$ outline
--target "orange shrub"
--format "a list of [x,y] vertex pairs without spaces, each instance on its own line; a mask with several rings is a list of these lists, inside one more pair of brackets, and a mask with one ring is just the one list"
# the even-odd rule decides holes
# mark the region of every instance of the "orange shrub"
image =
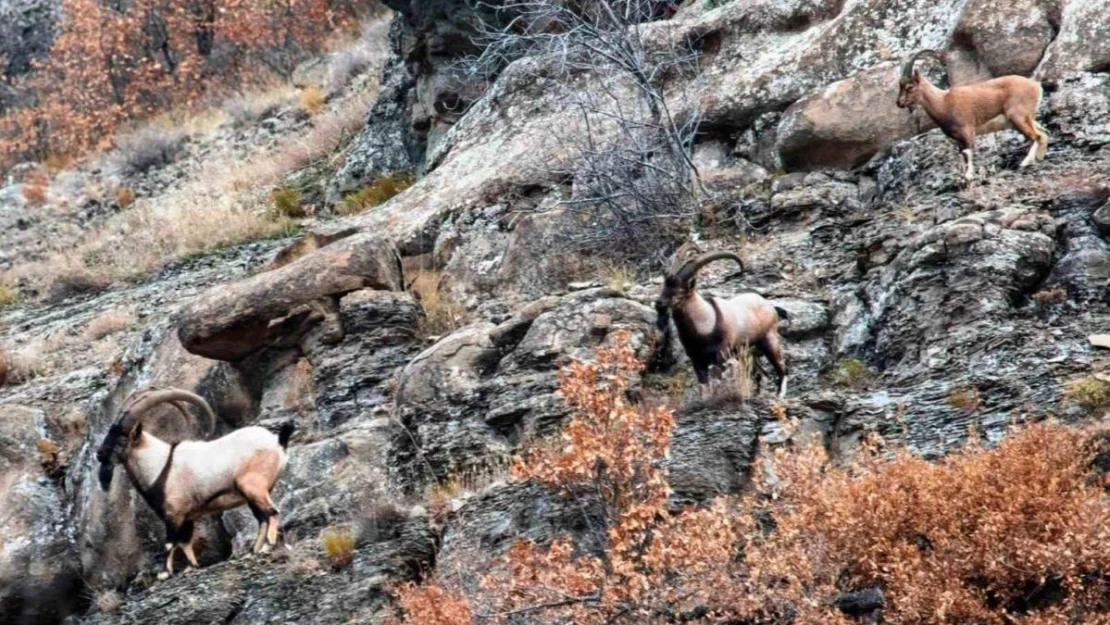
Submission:
[[765,473],[756,474],[754,495],[723,497],[704,508],[674,513],[667,507],[666,471],[662,468],[674,422],[669,412],[629,404],[626,391],[639,367],[624,335],[611,347],[599,351],[597,364],[573,363],[561,373],[561,391],[574,412],[560,442],[517,457],[513,465],[516,477],[550,484],[572,497],[586,489],[603,501],[605,548],[602,554],[581,553],[572,540],[562,537],[545,546],[521,540],[489,565],[477,591],[455,587],[456,582],[403,585],[393,589],[407,622],[449,625],[516,622],[593,624],[754,622],[805,625],[852,623],[831,601],[842,592],[878,588],[884,592],[883,622],[902,625],[961,624],[981,625],[1110,623],[1110,595],[1105,584],[1110,568],[1110,503],[1091,467],[1096,448],[1087,432],[1050,422],[1017,428],[994,449],[983,449],[976,438],[940,462],[931,463],[902,450],[883,458],[873,442],[852,467],[836,466],[817,442],[773,451]]
[[0,167],[26,157],[41,158],[49,154],[58,159],[87,149],[103,147],[121,123],[173,107],[190,107],[211,91],[226,93],[233,89],[264,83],[276,76],[287,78],[308,52],[321,49],[327,37],[349,23],[358,9],[354,3],[336,3],[329,0],[203,0],[136,0],[122,5],[91,0],[62,0],[59,30],[48,55],[12,84],[22,100],[36,104],[8,111],[0,118]]

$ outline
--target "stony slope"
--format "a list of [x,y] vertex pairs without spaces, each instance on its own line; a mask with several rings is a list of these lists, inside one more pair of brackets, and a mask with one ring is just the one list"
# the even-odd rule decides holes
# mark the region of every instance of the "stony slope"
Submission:
[[[373,211],[320,231],[323,248],[244,281],[276,252],[279,244],[254,244],[166,272],[147,285],[2,315],[9,332],[40,333],[115,305],[119,297],[134,302],[151,320],[118,360],[0,390],[0,495],[0,607],[12,622],[47,622],[86,603],[58,599],[118,587],[125,597],[118,614],[91,610],[79,622],[362,622],[380,619],[387,584],[421,574],[457,574],[521,536],[543,539],[589,529],[589,502],[567,503],[536,487],[500,480],[506,460],[521,443],[555,431],[566,412],[554,391],[558,366],[627,328],[640,354],[656,363],[647,387],[688,370],[654,329],[655,284],[569,286],[555,276],[539,242],[550,224],[525,209],[557,201],[567,184],[536,166],[553,158],[549,129],[573,129],[559,93],[584,86],[543,79],[542,59],[513,64],[460,119],[438,116],[432,103],[457,96],[457,83],[439,79],[451,64],[462,2],[398,4],[383,94],[332,187],[336,194],[403,165],[425,171],[417,185]],[[708,174],[746,183],[723,186],[728,199],[704,245],[739,249],[749,270],[739,279],[708,270],[702,286],[721,295],[753,287],[792,313],[785,334],[794,379],[786,408],[842,458],[850,458],[861,436],[872,430],[934,456],[962,442],[972,424],[996,440],[1010,423],[1053,413],[1073,422],[1102,416],[1063,399],[1067,383],[1104,370],[1109,360],[1086,340],[1110,327],[1110,56],[1094,33],[1109,26],[1093,0],[1012,3],[1012,11],[985,11],[986,1],[769,1],[685,8],[675,19],[651,26],[659,40],[696,33],[709,42],[700,75],[674,88],[695,90],[706,122],[697,153]],[[299,429],[278,495],[289,549],[273,557],[240,558],[255,530],[245,510],[204,525],[204,570],[154,585],[163,529],[121,475],[106,494],[96,484],[93,452],[127,392],[149,384],[194,387],[214,403],[226,429],[267,419],[296,418]],[[936,131],[916,135],[917,123],[893,106],[895,60],[919,47],[956,47],[966,76],[1020,70],[1042,76],[1048,87],[1041,120],[1053,137],[1046,162],[1016,171],[1026,146],[1012,131],[979,140],[981,179],[968,186],[960,180],[955,149]],[[705,406],[688,401],[680,411],[670,470],[677,500],[696,501],[742,488],[759,438],[771,446],[787,440],[762,397],[743,405]],[[453,293],[470,308],[470,323],[444,336],[426,337],[411,295],[376,288],[396,283],[393,254],[442,266]],[[358,546],[352,566],[332,572],[316,539],[322,528],[352,523]],[[862,361],[874,374],[851,389],[833,384],[825,374],[847,358]],[[64,471],[34,450],[41,437],[61,442]],[[175,420],[158,422],[166,436],[184,436]],[[468,476],[457,490],[436,487],[451,477]],[[263,328],[238,334],[211,328]]]

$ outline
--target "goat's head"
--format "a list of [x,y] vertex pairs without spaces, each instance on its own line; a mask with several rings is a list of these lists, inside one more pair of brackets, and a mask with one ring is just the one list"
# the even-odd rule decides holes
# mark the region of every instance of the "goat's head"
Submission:
[[942,54],[932,50],[927,49],[919,51],[910,57],[903,66],[899,84],[899,91],[897,102],[898,108],[911,108],[918,105],[921,100],[923,78],[915,68],[915,64],[921,57],[930,56],[944,64],[945,60]]
[[673,266],[664,277],[664,283],[663,288],[655,303],[657,314],[657,324],[660,330],[666,330],[671,309],[680,307],[695,293],[697,272],[704,266],[716,260],[727,259],[733,260],[739,264],[741,272],[744,268],[743,261],[739,256],[731,252],[720,251],[703,254],[684,263],[677,267]]
[[147,389],[135,392],[128,396],[121,407],[119,416],[109,428],[96,454],[99,464],[99,480],[103,489],[107,490],[110,486],[115,465],[126,463],[127,456],[141,438],[143,425],[143,418],[148,411],[157,405],[168,402],[191,424],[192,418],[182,402],[195,404],[204,413],[208,423],[207,433],[211,433],[215,425],[215,416],[209,404],[201,397],[187,390],[172,389]]

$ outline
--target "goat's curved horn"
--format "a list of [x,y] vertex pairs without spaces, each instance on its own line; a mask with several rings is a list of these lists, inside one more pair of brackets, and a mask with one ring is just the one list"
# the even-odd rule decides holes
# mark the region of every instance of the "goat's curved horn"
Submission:
[[725,259],[733,260],[739,264],[741,273],[744,269],[744,265],[742,259],[736,254],[732,252],[722,251],[717,251],[704,254],[687,262],[675,275],[682,281],[686,281],[690,279],[704,266],[714,261]]
[[912,79],[913,70],[916,62],[923,57],[930,56],[932,57],[943,65],[948,65],[943,53],[930,49],[924,49],[917,52],[910,57],[903,66],[902,77],[902,81],[906,82]]
[[149,389],[134,393],[125,401],[123,407],[125,424],[125,429],[129,429],[139,422],[142,414],[159,404],[169,402],[185,416],[189,416],[181,402],[190,403],[198,407],[207,419],[205,437],[211,435],[215,427],[216,417],[208,402],[198,395],[182,389],[169,388],[171,389]]

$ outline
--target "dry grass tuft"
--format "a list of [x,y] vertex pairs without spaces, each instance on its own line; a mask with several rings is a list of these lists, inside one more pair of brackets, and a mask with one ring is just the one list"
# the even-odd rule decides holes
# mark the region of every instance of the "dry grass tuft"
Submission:
[[303,218],[308,214],[302,202],[301,192],[294,188],[285,187],[276,189],[271,192],[271,197],[274,211],[278,216],[293,219]]
[[0,284],[0,309],[16,305],[20,303],[21,297],[19,290],[17,288],[7,285]]
[[1068,297],[1068,293],[1066,289],[1062,288],[1054,288],[1039,291],[1033,294],[1032,298],[1037,305],[1041,307],[1047,307],[1053,305],[1062,303],[1066,301]]
[[489,461],[477,466],[471,466],[429,486],[426,490],[424,499],[433,517],[441,518],[450,513],[457,502],[470,496],[483,493],[492,485],[502,481],[509,476],[509,463],[507,459],[503,462]]
[[110,311],[102,314],[90,321],[84,332],[84,336],[87,340],[95,341],[115,333],[128,329],[134,325],[136,320],[129,312],[123,311]]
[[115,614],[119,612],[123,605],[123,599],[115,590],[106,590],[97,593],[94,601],[98,611],[104,614]]
[[355,545],[355,537],[350,528],[343,526],[337,526],[323,530],[320,536],[321,545],[334,570],[341,570],[347,567],[353,561]]
[[946,400],[948,404],[954,408],[970,413],[977,412],[983,403],[978,388],[974,387],[953,390],[948,396]]
[[0,344],[0,387],[6,383],[10,370],[11,365],[8,354],[4,347]]
[[342,215],[352,215],[382,204],[405,190],[413,184],[414,179],[411,172],[399,171],[379,178],[372,184],[360,190],[346,194],[337,211]]
[[453,300],[451,295],[444,286],[441,272],[432,270],[419,270],[409,289],[423,309],[423,316],[420,326],[421,333],[426,336],[439,336],[453,331],[462,326],[466,318],[465,308]]
[[128,208],[135,202],[135,193],[130,187],[118,187],[115,192],[115,201],[120,208]]
[[874,380],[876,375],[863,361],[856,359],[840,359],[825,376],[828,383],[832,385],[856,389],[864,388]]
[[1100,377],[1092,376],[1074,382],[1069,385],[1064,394],[1065,401],[1077,403],[1086,410],[1090,412],[1110,408],[1110,382]]
[[322,111],[326,103],[326,95],[320,87],[314,85],[310,85],[302,90],[299,96],[299,103],[302,109],[312,115],[316,115]]
[[5,361],[2,367],[4,370],[3,383],[17,385],[25,383],[35,378],[49,375],[51,370],[47,361],[47,353],[51,347],[46,342],[36,341],[14,351],[8,350],[5,355],[0,353],[0,360]]
[[222,106],[222,111],[234,124],[243,126],[251,124],[276,114],[278,110],[296,101],[297,97],[297,90],[291,85],[287,83],[281,83],[270,88],[239,95],[225,101]]

